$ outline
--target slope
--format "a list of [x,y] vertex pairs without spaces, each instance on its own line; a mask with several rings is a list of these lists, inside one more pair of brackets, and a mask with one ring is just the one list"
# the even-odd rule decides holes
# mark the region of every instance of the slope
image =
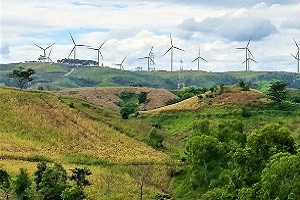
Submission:
[[82,113],[65,105],[60,101],[58,96],[45,92],[25,91],[7,88],[0,88],[0,137],[1,141],[0,152],[1,158],[17,159],[33,159],[37,157],[64,163],[77,156],[92,158],[99,161],[115,163],[115,162],[122,163],[145,162],[164,159],[165,155],[163,153],[153,150],[143,143],[139,142],[120,133],[113,128],[99,121],[92,120]]

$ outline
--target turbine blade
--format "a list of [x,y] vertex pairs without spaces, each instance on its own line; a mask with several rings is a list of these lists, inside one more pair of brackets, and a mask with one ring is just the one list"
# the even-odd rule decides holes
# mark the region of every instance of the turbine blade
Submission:
[[125,60],[127,56],[125,56],[121,63],[121,66]]
[[170,35],[171,46],[173,46],[172,37],[171,36],[171,32]]
[[195,61],[201,57],[198,57],[194,59],[191,63]]
[[100,45],[99,49],[99,51],[106,42],[106,40]]
[[75,46],[74,46],[70,53],[68,57],[69,58],[72,53],[75,49]]
[[72,36],[70,30],[69,33],[74,44],[75,46],[76,44],[73,37]]
[[184,50],[174,46],[174,48],[178,49],[179,50],[184,51]]
[[206,62],[209,62],[207,60],[201,57],[199,58]]
[[251,55],[254,60],[254,57],[250,50],[248,49],[249,54]]
[[259,63],[257,61],[251,58],[248,59],[254,62],[257,63]]
[[252,38],[252,34],[251,36],[246,47],[248,47],[250,42]]
[[137,59],[146,59],[150,58],[151,59],[150,57],[141,57]]
[[35,45],[41,49],[44,50],[46,50],[40,46],[36,44],[33,45]]
[[295,43],[299,50],[299,47],[297,43],[294,38],[293,39]]
[[49,58],[52,51],[52,49],[51,47],[49,54],[48,53],[48,58]]
[[104,60],[103,56],[101,52],[102,51],[99,51],[100,57],[101,55],[102,60]]
[[53,46],[55,43],[53,43],[53,44],[45,48],[45,50]]
[[153,64],[157,66],[153,59],[150,57],[149,58],[153,63]]
[[237,47],[239,48],[235,48],[238,49],[247,49],[244,47]]
[[290,55],[295,58],[297,61],[297,57],[292,54]]
[[167,54],[172,48],[173,46],[169,48],[165,53],[164,55],[163,53],[163,56]]
[[247,61],[246,60],[241,63],[243,64]]

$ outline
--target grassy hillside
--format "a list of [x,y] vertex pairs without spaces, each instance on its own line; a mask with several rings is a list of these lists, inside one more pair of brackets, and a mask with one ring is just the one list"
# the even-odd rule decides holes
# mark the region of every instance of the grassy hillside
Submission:
[[[79,67],[59,64],[37,63],[20,63],[18,64],[0,64],[0,84],[4,84],[8,86],[16,86],[13,80],[8,78],[7,74],[15,68],[22,66],[26,68],[32,68],[36,70],[36,74],[34,75],[33,88],[41,86],[45,89],[55,90],[65,88],[91,87],[100,86],[120,86],[141,85],[145,87],[156,88],[164,88],[169,90],[173,90],[177,89],[178,72],[152,72],[122,71],[117,69],[106,67]],[[280,80],[289,83],[289,87],[294,88],[300,88],[300,76],[294,73],[284,72],[256,72],[252,71],[226,72],[221,73],[198,71],[184,71],[183,75],[185,78],[185,86],[191,86],[204,87],[209,88],[217,85],[218,86],[222,84],[227,85],[236,85],[242,80],[252,88],[257,89],[262,91],[266,90],[270,83],[276,80]],[[68,76],[68,72],[71,72]]]
[[[114,194],[120,199],[137,199],[137,187],[131,177],[126,173],[127,165],[145,164],[150,163],[155,168],[166,162],[167,156],[163,153],[153,149],[142,142],[127,136],[130,131],[138,135],[138,126],[131,128],[132,123],[125,123],[117,116],[112,113],[94,105],[74,100],[60,98],[59,96],[47,92],[29,91],[0,87],[0,139],[1,143],[0,148],[0,167],[5,169],[9,172],[15,174],[19,168],[26,168],[32,175],[36,167],[37,162],[42,161],[62,163],[67,170],[76,166],[89,165],[93,173],[91,179],[94,185],[86,189],[91,199],[98,199],[104,195],[103,177],[104,177],[113,170],[117,178],[114,189],[119,190]],[[146,196],[152,196],[161,190],[153,186],[146,186]],[[127,181],[128,184],[121,188],[117,185]],[[65,104],[71,101],[73,102],[73,107]],[[107,122],[109,120],[116,123],[114,126]],[[147,125],[145,128],[139,131],[147,130]],[[160,172],[164,173],[163,168]]]

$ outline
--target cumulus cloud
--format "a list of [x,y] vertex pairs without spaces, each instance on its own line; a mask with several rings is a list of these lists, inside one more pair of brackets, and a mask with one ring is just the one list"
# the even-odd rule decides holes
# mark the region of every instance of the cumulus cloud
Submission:
[[234,13],[230,14],[224,15],[220,17],[210,17],[206,18],[201,21],[196,21],[195,18],[189,18],[184,20],[179,26],[179,28],[192,32],[203,32],[209,34],[214,34],[221,37],[226,38],[232,41],[246,41],[252,36],[253,40],[260,40],[268,36],[277,31],[277,29],[271,22],[271,21],[262,17],[254,16],[247,14]]

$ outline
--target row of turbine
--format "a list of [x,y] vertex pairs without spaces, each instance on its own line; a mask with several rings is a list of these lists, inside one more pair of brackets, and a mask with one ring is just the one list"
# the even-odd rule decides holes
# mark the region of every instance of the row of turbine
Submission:
[[[98,65],[100,65],[100,55],[103,61],[104,60],[103,56],[100,50],[101,50],[102,46],[107,42],[105,41],[101,44],[99,48],[93,48],[87,45],[77,44],[76,44],[74,39],[70,31],[69,32],[69,33],[74,45],[68,57],[68,59],[73,52],[74,58],[75,60],[76,58],[76,47],[81,46],[87,47],[89,49],[96,50],[97,52],[97,57]],[[246,46],[247,47],[240,47],[235,49],[245,49],[245,59],[243,63],[244,64],[245,62],[245,70],[248,71],[250,70],[250,61],[257,62],[254,58],[254,57],[249,48],[249,45],[252,38],[252,36],[251,36]],[[173,41],[170,33],[170,40],[171,46],[163,55],[163,56],[167,54],[170,50],[171,60],[171,71],[173,71],[173,50],[176,49],[181,51],[185,51],[184,50],[173,45]],[[43,48],[35,43],[36,46],[43,50],[44,54],[42,55],[38,58],[39,61],[43,61],[47,60],[53,62],[50,57],[50,56],[52,49],[51,47],[50,51],[47,58],[46,54],[46,50],[54,45],[56,43],[53,43],[53,44],[45,48]],[[141,59],[147,59],[148,65],[148,71],[150,71],[150,64],[155,65],[156,65],[154,61],[153,46],[152,46],[150,51],[148,55],[144,57],[138,58]],[[291,54],[297,61],[297,72],[299,75],[299,70],[300,52],[299,54],[300,49],[295,39],[293,38],[294,41],[297,48],[297,52],[295,55]],[[200,69],[200,60],[202,60],[206,62],[208,62],[207,60],[200,56],[200,47],[199,45],[198,57],[195,58],[192,62],[196,61],[197,59],[198,63],[198,72]],[[125,60],[127,56],[125,56],[121,63],[114,64],[121,67],[119,68],[124,70],[123,63]]]

